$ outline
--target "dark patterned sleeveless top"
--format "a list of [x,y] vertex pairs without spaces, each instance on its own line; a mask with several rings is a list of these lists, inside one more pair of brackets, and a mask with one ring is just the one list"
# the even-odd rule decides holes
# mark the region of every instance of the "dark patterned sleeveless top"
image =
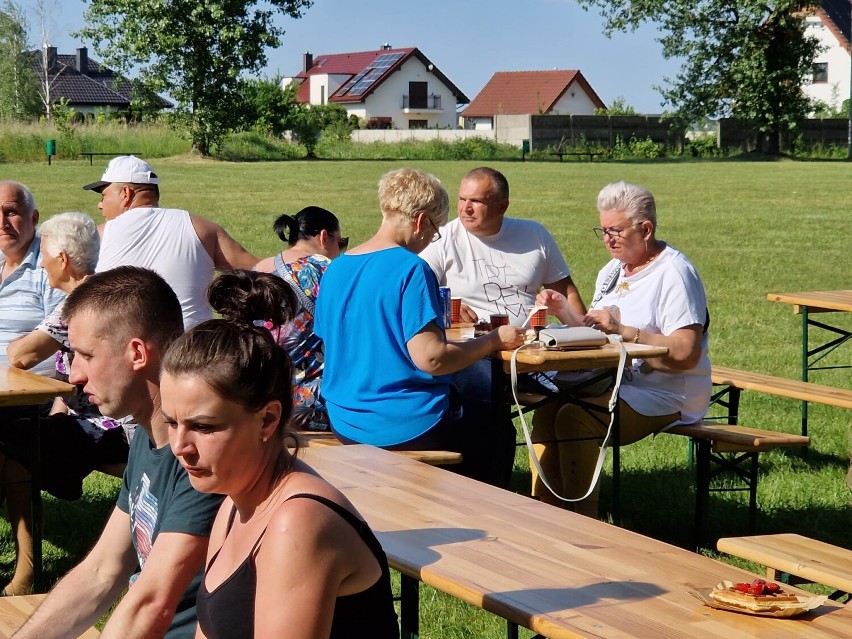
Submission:
[[[333,510],[353,527],[370,550],[381,567],[381,575],[373,585],[361,592],[336,598],[330,639],[399,639],[399,629],[393,604],[388,563],[384,551],[368,525],[342,506],[320,495],[302,493],[293,495],[287,499],[304,498],[315,500]],[[207,639],[252,639],[254,635],[255,601],[257,576],[254,561],[266,530],[264,529],[245,561],[214,591],[209,592],[204,581],[200,585],[197,597],[197,614],[200,627]],[[230,532],[236,513],[235,507],[231,513],[225,536]],[[219,555],[218,550],[208,563],[205,574]]]

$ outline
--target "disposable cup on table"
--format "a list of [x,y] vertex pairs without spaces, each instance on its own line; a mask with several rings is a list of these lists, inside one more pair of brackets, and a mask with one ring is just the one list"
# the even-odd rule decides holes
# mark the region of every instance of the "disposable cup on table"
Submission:
[[451,321],[453,325],[457,324],[461,322],[461,307],[462,297],[451,297]]
[[547,321],[547,308],[536,306],[531,306],[526,308],[527,313],[530,317],[528,324],[530,328],[534,329],[546,327]]
[[490,323],[492,330],[500,326],[509,325],[509,318],[507,314],[490,314]]

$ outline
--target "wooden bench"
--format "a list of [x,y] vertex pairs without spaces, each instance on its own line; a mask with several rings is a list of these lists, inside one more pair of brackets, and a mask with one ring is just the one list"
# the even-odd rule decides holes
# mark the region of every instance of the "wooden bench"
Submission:
[[832,587],[837,590],[829,597],[836,600],[852,594],[852,551],[796,534],[773,534],[756,536],[724,538],[718,539],[717,546],[719,551],[767,566],[767,579],[793,584],[800,583],[817,583]]
[[548,153],[551,155],[558,156],[561,164],[564,155],[582,157],[586,156],[589,158],[589,162],[592,162],[594,157],[599,156],[606,155],[603,151],[555,151]]
[[90,160],[90,165],[93,165],[93,156],[108,156],[113,157],[127,155],[133,155],[138,156],[142,154],[139,152],[81,152],[77,155],[83,156],[87,156]]
[[[462,459],[462,454],[454,451],[434,450],[399,450],[391,452],[432,465],[449,465],[461,463]],[[296,431],[301,446],[306,448],[344,445],[331,432],[317,431]]]
[[[712,402],[728,409],[728,423],[737,423],[738,417],[741,390],[749,390],[786,398],[844,408],[852,409],[852,390],[844,389],[807,382],[713,365],[711,375],[713,384],[726,387],[713,395]],[[801,434],[806,435],[808,430],[803,422]]]
[[[810,441],[807,437],[731,424],[702,423],[676,426],[663,432],[689,437],[696,453],[695,546],[699,547],[703,540],[710,492],[745,490],[749,491],[749,534],[755,531],[757,510],[758,464],[759,454],[772,449],[790,447],[807,447]],[[717,489],[711,487],[712,479],[726,471],[734,474],[742,483],[741,487]]]

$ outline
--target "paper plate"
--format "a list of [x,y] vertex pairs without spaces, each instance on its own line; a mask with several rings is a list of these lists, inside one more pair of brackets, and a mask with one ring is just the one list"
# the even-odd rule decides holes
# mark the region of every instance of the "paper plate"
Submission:
[[755,616],[782,618],[794,617],[816,608],[826,602],[827,596],[796,596],[800,603],[790,605],[776,611],[753,611],[714,600],[710,595],[713,589],[725,589],[733,586],[733,582],[723,581],[713,588],[701,590],[688,590],[687,593],[698,599],[708,607]]

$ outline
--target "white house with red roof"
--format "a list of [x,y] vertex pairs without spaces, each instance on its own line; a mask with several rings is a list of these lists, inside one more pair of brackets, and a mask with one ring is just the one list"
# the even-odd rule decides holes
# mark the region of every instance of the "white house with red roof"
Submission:
[[810,83],[806,84],[803,89],[810,98],[819,100],[834,108],[840,108],[844,100],[850,97],[850,29],[852,29],[852,2],[848,0],[823,0],[821,7],[815,7],[812,14],[806,18],[806,34],[815,36],[819,40],[822,50],[816,57]]
[[283,79],[282,86],[298,83],[297,100],[301,103],[320,104],[333,103],[343,105],[349,114],[363,120],[368,128],[422,129],[427,128],[456,128],[458,124],[457,106],[469,103],[469,99],[417,48],[393,48],[388,44],[377,50],[349,53],[314,55],[306,52],[303,57],[303,69],[296,76]]
[[495,73],[485,86],[462,113],[466,128],[481,129],[494,129],[494,118],[498,115],[529,115],[544,114],[575,115],[593,115],[596,108],[607,108],[579,70],[557,70],[540,71],[512,71]]

